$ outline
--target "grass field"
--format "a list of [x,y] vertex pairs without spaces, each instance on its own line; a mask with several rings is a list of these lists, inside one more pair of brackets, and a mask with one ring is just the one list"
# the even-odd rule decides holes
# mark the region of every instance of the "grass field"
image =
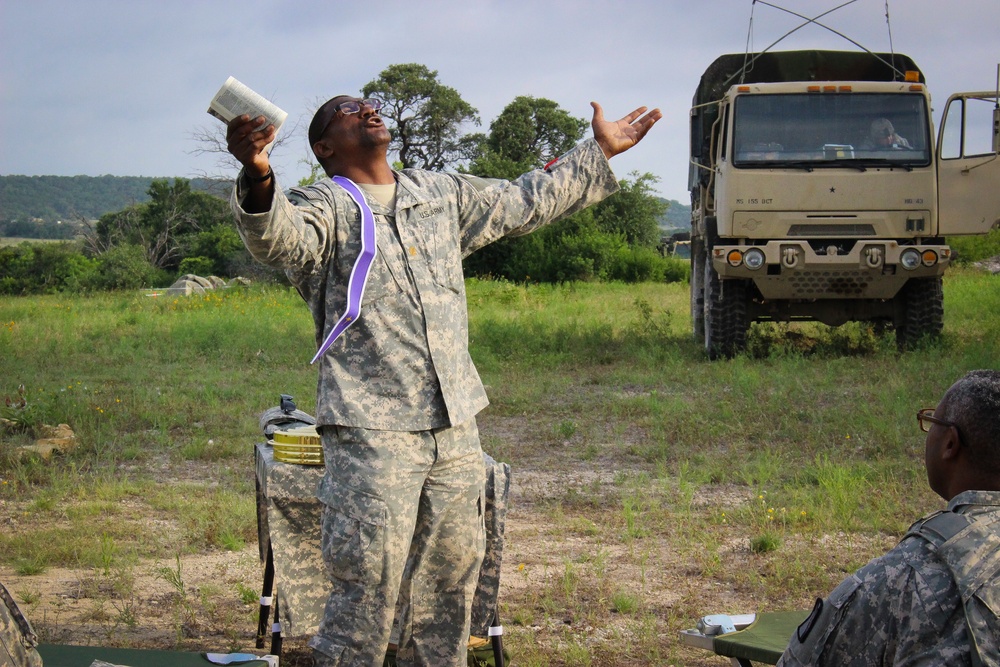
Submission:
[[66,242],[69,240],[63,239],[40,239],[16,237],[10,237],[0,236],[0,247],[18,245],[22,243],[55,243]]
[[[899,355],[891,334],[879,337],[863,326],[754,327],[750,354],[711,364],[691,338],[686,284],[528,286],[469,281],[471,350],[493,403],[479,418],[484,449],[513,468],[512,508],[508,514],[501,603],[507,643],[518,665],[722,665],[677,643],[677,633],[704,614],[805,608],[866,560],[890,547],[915,517],[943,503],[926,488],[916,409],[932,405],[957,377],[971,368],[997,368],[1000,361],[1000,276],[955,268],[945,279],[945,328],[942,342]],[[314,348],[311,319],[294,290],[257,287],[200,297],[152,298],[140,294],[0,298],[0,414],[26,426],[66,423],[76,432],[78,448],[51,462],[18,458],[14,448],[32,442],[32,433],[0,428],[0,574],[46,639],[215,650],[251,648],[259,575],[251,450],[258,437],[258,415],[288,392],[306,412],[314,412],[315,371],[307,364]],[[4,407],[23,383],[26,407]],[[288,642],[292,657],[305,644]]]

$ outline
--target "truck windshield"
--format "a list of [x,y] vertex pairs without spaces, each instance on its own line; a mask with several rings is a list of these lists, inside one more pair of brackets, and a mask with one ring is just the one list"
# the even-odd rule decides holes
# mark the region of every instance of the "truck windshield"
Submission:
[[794,93],[790,94],[744,94],[736,98],[733,116],[733,166],[747,168],[842,168],[895,167],[912,168],[930,164],[928,115],[923,95],[914,93]]

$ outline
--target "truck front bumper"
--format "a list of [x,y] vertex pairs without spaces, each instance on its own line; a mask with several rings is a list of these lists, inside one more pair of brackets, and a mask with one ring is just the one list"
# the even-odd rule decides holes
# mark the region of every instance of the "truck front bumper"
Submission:
[[859,240],[848,252],[840,253],[832,249],[824,254],[817,252],[808,242],[799,240],[774,240],[765,244],[751,245],[717,245],[712,248],[711,263],[722,279],[752,279],[765,299],[892,299],[908,279],[941,276],[950,263],[951,249],[946,245],[901,245],[895,240]]

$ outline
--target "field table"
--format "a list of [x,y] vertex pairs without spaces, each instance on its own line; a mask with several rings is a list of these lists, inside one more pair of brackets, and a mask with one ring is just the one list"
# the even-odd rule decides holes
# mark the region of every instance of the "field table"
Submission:
[[[271,653],[279,656],[281,635],[298,637],[316,634],[330,587],[321,552],[321,522],[322,504],[316,497],[317,488],[325,472],[324,466],[292,464],[275,461],[272,447],[264,443],[257,443],[254,450],[256,475],[259,554],[265,568],[257,642],[257,648],[263,648],[273,600],[275,622],[272,627]],[[510,483],[510,465],[496,462],[484,452],[486,553],[480,573],[472,615],[472,635],[479,637],[490,637],[497,651],[501,648],[500,627],[495,622],[506,510]],[[275,583],[280,596],[271,594]]]
[[275,612],[274,632],[289,636],[314,635],[321,621],[329,587],[321,552],[321,521],[322,505],[315,494],[325,470],[323,466],[299,465],[275,461],[272,447],[263,442],[255,445],[258,537],[260,559],[265,566],[265,584],[261,602],[261,622],[258,633],[258,648],[262,647],[263,636],[267,631],[266,622],[271,606],[271,581],[277,581],[282,601]]

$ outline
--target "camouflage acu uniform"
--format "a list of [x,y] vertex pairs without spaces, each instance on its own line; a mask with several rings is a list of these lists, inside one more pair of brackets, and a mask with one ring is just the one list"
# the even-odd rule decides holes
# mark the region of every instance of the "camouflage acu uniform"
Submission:
[[[880,558],[876,558],[844,581],[823,601],[818,601],[812,612],[793,635],[778,665],[788,667],[795,665],[862,667],[881,665],[972,665],[963,601],[953,576],[928,541],[909,532],[900,544]],[[947,510],[968,516],[975,521],[997,521],[1000,517],[1000,492],[966,491],[951,500]],[[986,533],[993,544],[1000,544],[1000,536],[993,530]],[[992,635],[1000,635],[1000,627],[993,625]],[[1000,583],[986,584],[995,590]],[[969,552],[983,552],[970,547]]]
[[[501,237],[524,234],[605,198],[619,187],[600,147],[591,138],[545,170],[534,171],[510,182],[415,170],[397,171],[395,211],[368,198],[376,219],[377,255],[368,280],[360,318],[320,361],[316,416],[323,438],[327,469],[318,497],[324,504],[323,549],[333,588],[320,632],[311,642],[322,664],[379,666],[389,635],[397,593],[404,604],[397,664],[464,665],[471,599],[483,550],[483,462],[474,416],[489,403],[468,351],[468,324],[461,258]],[[269,212],[248,215],[240,206],[246,185],[241,179],[232,195],[239,231],[252,255],[264,263],[284,270],[310,307],[315,322],[317,347],[344,310],[349,276],[360,251],[360,212],[345,191],[329,180],[275,195]]]
[[38,644],[38,638],[28,620],[23,614],[5,586],[0,582],[0,664],[4,667],[42,667],[42,660],[36,648]]

